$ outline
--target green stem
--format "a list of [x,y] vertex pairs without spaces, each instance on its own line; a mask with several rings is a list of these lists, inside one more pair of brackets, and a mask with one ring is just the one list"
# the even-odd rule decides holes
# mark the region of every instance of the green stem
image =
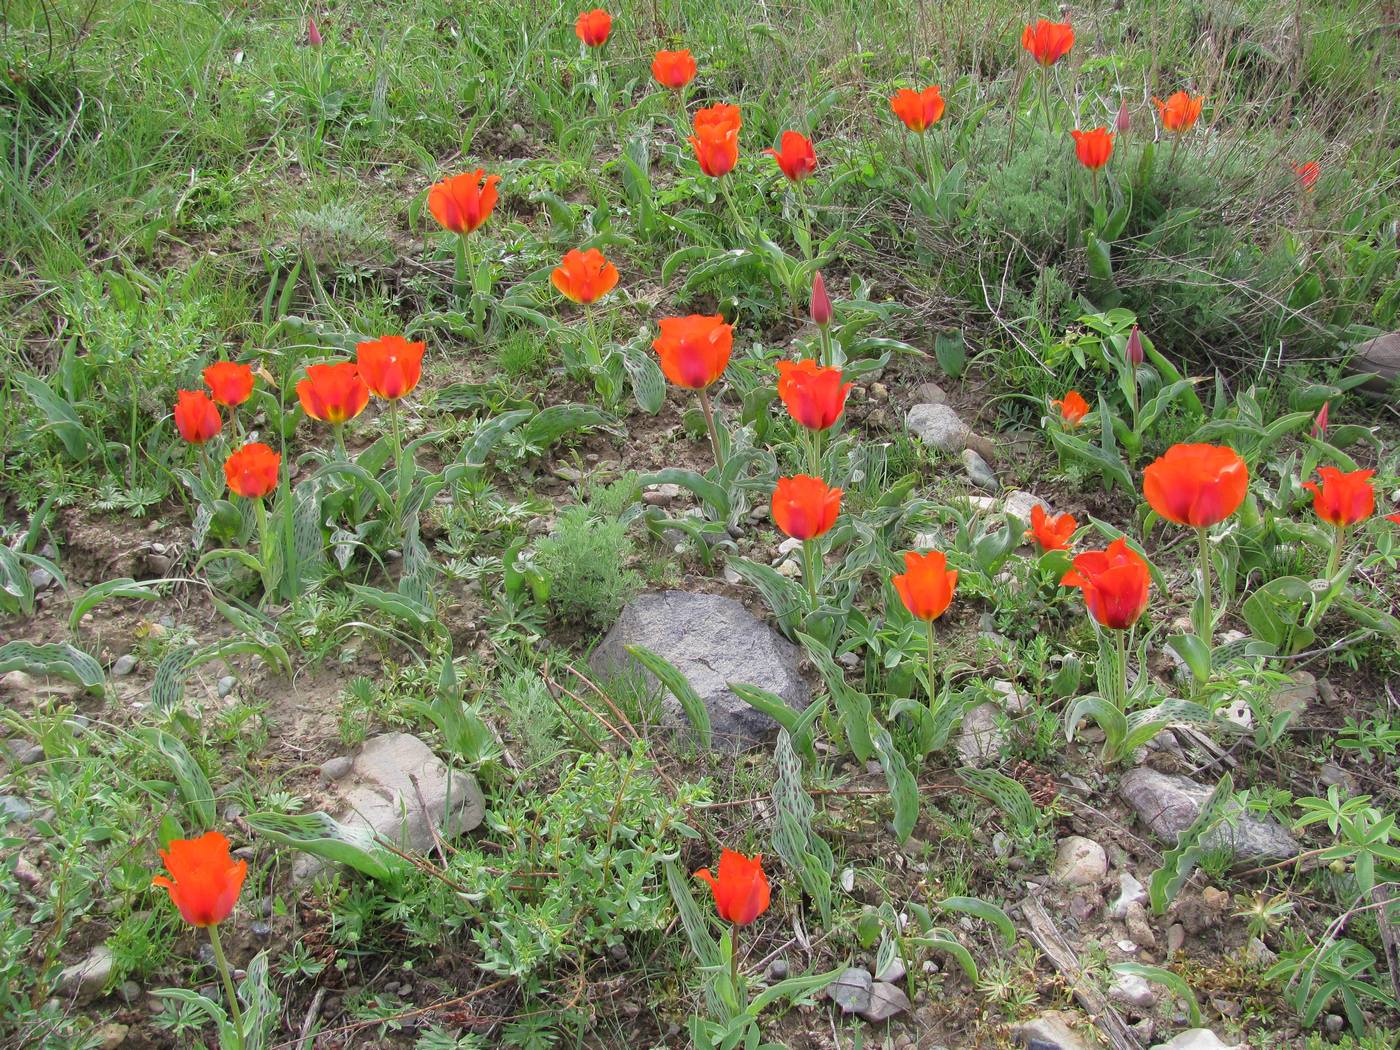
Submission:
[[401,527],[402,479],[402,449],[398,405],[398,398],[390,399],[390,410],[392,441],[394,457],[394,472],[393,487],[394,517],[393,528],[396,532]]
[[336,449],[339,456],[340,460],[348,462],[349,458],[344,437],[344,424],[334,424],[333,431]]
[[212,470],[209,460],[208,442],[199,444],[201,489],[206,492],[211,490],[212,484],[211,476]]
[[926,640],[929,704],[931,710],[934,704],[936,692],[934,684],[935,680],[934,663],[935,641],[936,637],[935,620],[929,619],[926,625]]
[[1047,131],[1053,140],[1054,134],[1054,128],[1049,105],[1049,94],[1048,87],[1049,71],[1048,67],[1042,66],[1040,83],[1041,91],[1041,103],[1047,126]]
[[821,350],[820,354],[821,358],[818,363],[823,367],[834,367],[835,365],[832,341],[830,330],[831,324],[820,325]]
[[813,256],[811,215],[805,190],[801,182],[796,182],[794,186],[794,193],[802,220],[805,239],[803,246],[805,260],[810,262]]
[[238,1048],[242,1050],[245,1046],[245,1036],[241,1010],[233,982],[231,972],[219,937],[217,925],[212,925],[208,927],[212,948],[228,1002]]
[[1342,526],[1335,527],[1334,539],[1327,567],[1326,579],[1330,581],[1334,579],[1340,567],[1346,532],[1346,528]]
[[739,1002],[741,998],[739,979],[739,957],[738,936],[739,927],[731,923],[730,952],[730,976],[735,1002]]
[[726,176],[720,176],[718,180],[722,194],[726,200],[732,216],[744,242],[751,243],[754,239],[750,232],[747,224],[740,213],[729,189]]
[[809,470],[812,476],[817,477],[821,476],[821,450],[822,432],[818,430],[809,430],[808,450]]
[[722,472],[724,467],[724,460],[717,428],[714,417],[713,408],[706,387],[697,391],[714,455],[717,471]]
[[454,293],[460,305],[465,305],[468,293],[469,269],[467,234],[458,234],[455,249],[455,268]]
[[925,170],[925,176],[928,183],[928,188],[931,195],[935,193],[936,189],[932,156],[929,140],[931,132],[927,129],[919,135]]
[[1116,670],[1117,676],[1118,696],[1114,699],[1119,710],[1126,714],[1127,710],[1128,690],[1128,669],[1127,665],[1128,651],[1128,630],[1117,630],[1113,632],[1115,636],[1117,665]]
[[1197,635],[1209,648],[1213,640],[1214,617],[1212,607],[1212,599],[1211,558],[1207,527],[1197,527],[1199,554],[1199,568],[1201,592],[1201,605],[1200,622],[1195,625]]
[[820,562],[818,557],[814,557],[816,540],[809,539],[803,541],[802,546],[805,580],[813,612],[817,608],[818,575]]
[[273,591],[274,587],[269,568],[272,545],[268,517],[263,496],[253,499],[259,537],[258,565],[263,584],[265,601],[274,598]]

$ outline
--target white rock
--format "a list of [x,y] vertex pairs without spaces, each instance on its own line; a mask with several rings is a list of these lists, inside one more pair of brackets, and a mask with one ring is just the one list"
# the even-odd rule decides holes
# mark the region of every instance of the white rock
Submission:
[[1109,998],[1141,1013],[1149,1012],[1156,1005],[1156,996],[1150,983],[1140,976],[1128,974],[1117,974],[1109,990]]
[[1108,861],[1104,848],[1092,840],[1081,836],[1070,836],[1060,841],[1052,871],[1053,877],[1060,883],[1070,886],[1089,886],[1097,884],[1107,873]]
[[1248,1044],[1226,1044],[1209,1029],[1197,1028],[1181,1033],[1168,1042],[1155,1045],[1151,1050],[1248,1050]]
[[1121,919],[1126,917],[1129,907],[1134,904],[1141,906],[1146,904],[1148,900],[1148,894],[1145,887],[1131,873],[1123,872],[1119,877],[1120,895],[1110,904],[1109,913],[1111,917]]

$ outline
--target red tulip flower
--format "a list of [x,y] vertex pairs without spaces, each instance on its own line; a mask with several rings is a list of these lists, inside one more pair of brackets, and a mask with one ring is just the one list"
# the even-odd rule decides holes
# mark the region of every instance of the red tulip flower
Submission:
[[704,390],[718,380],[727,366],[732,351],[733,327],[724,322],[721,315],[690,315],[685,317],[662,318],[659,322],[660,334],[652,343],[663,372],[672,383],[685,389]]
[[410,342],[396,335],[358,343],[356,364],[359,374],[371,392],[382,399],[394,401],[405,396],[415,388],[421,377],[421,366],[425,348],[425,342]]
[[1030,527],[1025,534],[1027,539],[1032,539],[1043,552],[1068,549],[1071,538],[1077,527],[1077,521],[1066,512],[1052,518],[1042,505],[1038,503],[1031,508]]
[[1179,134],[1186,132],[1195,125],[1201,113],[1204,99],[1203,95],[1192,98],[1185,90],[1179,90],[1168,97],[1165,102],[1155,96],[1151,99],[1158,110],[1164,129],[1169,132]]
[[1070,51],[1074,43],[1074,31],[1069,23],[1058,23],[1040,19],[1026,26],[1022,36],[1022,47],[1043,67],[1048,67],[1056,63]]
[[306,414],[316,420],[338,426],[360,414],[366,406],[370,397],[369,389],[359,374],[355,362],[345,361],[337,363],[312,365],[307,368],[307,377],[296,384],[296,394]]
[[780,361],[777,366],[780,374],[777,387],[779,396],[794,420],[809,430],[820,431],[832,427],[843,411],[846,398],[853,384],[849,382],[842,384],[842,373],[839,369],[822,367],[812,360],[803,360],[798,362]]
[[171,840],[168,851],[159,851],[168,874],[153,877],[153,885],[165,888],[185,921],[199,928],[216,926],[227,918],[234,908],[247,872],[247,861],[234,862],[231,858],[228,839],[219,832],[209,831],[199,838],[191,840]]
[[1124,98],[1120,103],[1120,107],[1115,117],[1114,126],[1115,132],[1121,135],[1129,131],[1131,126],[1131,116],[1127,101]]
[[565,254],[560,265],[552,271],[551,280],[558,291],[571,301],[583,305],[589,305],[606,295],[617,284],[619,277],[616,267],[596,248],[591,248],[586,251],[571,250]]
[[599,47],[605,43],[610,33],[612,25],[611,17],[602,7],[579,13],[575,25],[575,34],[587,46],[591,48]]
[[821,478],[806,475],[778,478],[771,500],[770,510],[773,521],[781,531],[790,537],[805,541],[817,538],[831,529],[839,514],[842,489],[829,487]]
[[697,70],[696,62],[689,50],[671,51],[656,51],[651,67],[654,78],[662,86],[671,90],[678,90],[683,88],[695,77]]
[[1318,517],[1338,529],[1345,529],[1371,517],[1375,510],[1375,492],[1371,479],[1375,474],[1375,470],[1361,470],[1345,473],[1334,467],[1326,466],[1318,468],[1320,483],[1306,482],[1301,486],[1313,494],[1313,507]]
[[1209,527],[1233,515],[1246,498],[1249,480],[1248,469],[1238,454],[1228,447],[1205,444],[1177,444],[1144,469],[1143,493],[1152,509],[1162,517],[1175,523],[1201,529]]
[[940,85],[933,85],[917,92],[909,89],[902,89],[889,99],[891,109],[910,131],[921,134],[940,121],[945,111],[945,101],[941,95]]
[[1112,542],[1106,550],[1088,552],[1075,556],[1072,569],[1062,577],[1061,585],[1077,587],[1082,590],[1089,614],[1103,627],[1115,630],[1126,630],[1134,626],[1149,604],[1150,574],[1147,562],[1127,545],[1121,537]]
[[254,376],[251,366],[226,361],[222,361],[206,367],[203,372],[203,377],[214,401],[228,407],[236,407],[247,401],[251,395],[254,383]]
[[1297,175],[1300,186],[1306,192],[1312,191],[1320,175],[1320,165],[1313,160],[1300,165],[1294,165],[1294,170]]
[[1398,525],[1400,525],[1400,513],[1386,515],[1386,520]]
[[797,131],[789,130],[781,133],[779,150],[769,149],[764,151],[773,157],[786,178],[793,183],[800,182],[811,174],[815,169],[817,161],[811,141]]
[[770,901],[770,886],[761,866],[761,854],[751,858],[725,848],[722,852],[717,875],[705,868],[695,872],[695,877],[707,882],[711,887],[717,912],[725,920],[737,926],[750,924],[768,908]]
[[719,104],[696,111],[693,121],[693,134],[688,137],[702,171],[712,177],[721,177],[729,173],[737,163],[739,152],[739,133],[742,122],[739,106],[726,104]]
[[484,176],[484,169],[478,169],[473,172],[456,175],[440,181],[430,188],[427,201],[430,213],[446,229],[461,236],[471,233],[488,220],[497,202],[500,177],[496,175]]
[[264,443],[254,442],[245,445],[228,456],[225,462],[225,478],[229,489],[235,494],[248,499],[261,499],[275,490],[278,485],[281,456]]
[[177,395],[177,402],[173,411],[175,426],[182,439],[191,444],[203,445],[217,435],[221,428],[221,418],[217,407],[212,399],[202,391],[192,391],[180,390]]
[[1081,163],[1090,170],[1096,172],[1107,164],[1112,154],[1114,136],[1104,126],[1086,131],[1076,129],[1071,131],[1075,144],[1076,155]]
[[956,570],[948,570],[945,553],[933,551],[925,554],[910,552],[904,553],[905,573],[893,576],[892,583],[908,611],[916,618],[930,623],[942,616],[949,606],[954,595],[959,574]]
[[1051,405],[1059,407],[1062,424],[1072,429],[1079,426],[1089,411],[1089,405],[1077,391],[1070,390],[1062,400],[1058,399],[1051,401]]

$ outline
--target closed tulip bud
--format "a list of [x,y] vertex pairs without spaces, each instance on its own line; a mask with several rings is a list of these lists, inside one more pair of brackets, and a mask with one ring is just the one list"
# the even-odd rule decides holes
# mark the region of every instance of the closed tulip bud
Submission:
[[828,295],[822,274],[818,271],[814,274],[810,302],[810,315],[814,323],[822,327],[831,323],[833,315],[832,303]]
[[1130,112],[1125,98],[1121,103],[1114,123],[1115,131],[1120,134],[1126,133],[1130,129],[1131,123]]
[[308,45],[314,47],[319,47],[323,44],[323,39],[316,22],[314,18],[308,18],[308,28],[307,37]]
[[1144,363],[1144,352],[1138,326],[1134,325],[1130,333],[1126,348],[1126,358],[1135,369]]
[[1325,438],[1328,427],[1330,402],[1325,402],[1317,415],[1312,432],[1312,436],[1320,440]]

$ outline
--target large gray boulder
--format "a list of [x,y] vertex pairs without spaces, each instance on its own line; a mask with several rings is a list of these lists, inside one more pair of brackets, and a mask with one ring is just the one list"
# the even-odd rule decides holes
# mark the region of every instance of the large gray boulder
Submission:
[[1355,374],[1369,374],[1373,377],[1362,386],[1368,392],[1382,395],[1392,393],[1400,379],[1400,332],[1394,332],[1373,338],[1358,345],[1348,365],[1349,369]]
[[[797,711],[807,708],[811,695],[799,671],[801,650],[748,612],[740,603],[725,597],[679,591],[642,594],[624,606],[618,620],[589,659],[593,670],[606,678],[630,670],[644,673],[651,689],[661,687],[626,651],[628,646],[640,645],[663,657],[683,674],[708,709],[714,748],[738,750],[764,742],[776,733],[777,723],[740,699],[727,686],[731,682],[755,686],[780,696]],[[662,702],[668,724],[683,728],[690,726],[678,702],[667,691]]]
[[[1213,789],[1182,776],[1164,773],[1145,767],[1138,767],[1125,774],[1120,783],[1120,794],[1154,835],[1166,843],[1175,844],[1179,834],[1192,824],[1203,808]],[[1296,855],[1301,847],[1292,835],[1272,818],[1260,819],[1247,814],[1236,807],[1227,820],[1209,831],[1201,839],[1206,848],[1226,847],[1232,850],[1237,862],[1264,862],[1288,859]]]

